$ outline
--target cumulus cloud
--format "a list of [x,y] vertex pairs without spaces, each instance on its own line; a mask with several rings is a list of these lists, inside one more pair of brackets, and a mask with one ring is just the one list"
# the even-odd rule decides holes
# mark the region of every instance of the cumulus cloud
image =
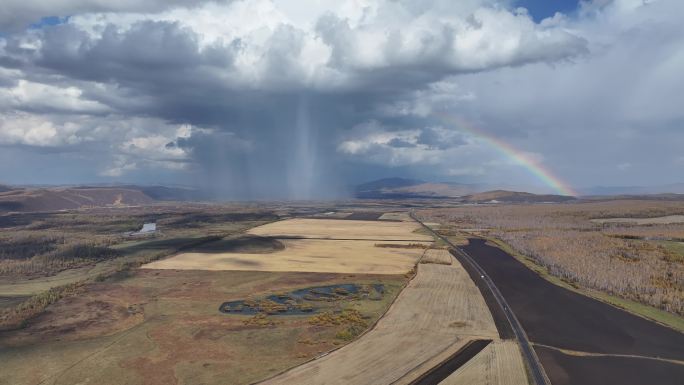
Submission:
[[[429,171],[437,178],[479,177],[528,180],[496,152],[455,123],[465,121],[526,151],[541,154],[546,165],[579,184],[601,179],[597,168],[584,177],[579,167],[630,151],[651,130],[647,143],[663,146],[662,156],[673,160],[682,118],[676,95],[681,94],[682,36],[677,16],[683,5],[666,0],[650,3],[626,0],[584,2],[576,15],[558,15],[536,23],[524,9],[513,8],[510,1],[481,0],[455,1],[326,0],[310,4],[277,0],[111,2],[66,0],[43,2],[28,1],[3,3],[0,25],[7,32],[0,36],[0,146],[24,146],[72,152],[98,148],[98,160],[82,166],[81,180],[93,175],[143,180],[163,170],[213,190],[221,197],[327,197],[362,178]],[[55,25],[24,26],[45,16],[65,17]],[[583,160],[574,158],[581,148]]]

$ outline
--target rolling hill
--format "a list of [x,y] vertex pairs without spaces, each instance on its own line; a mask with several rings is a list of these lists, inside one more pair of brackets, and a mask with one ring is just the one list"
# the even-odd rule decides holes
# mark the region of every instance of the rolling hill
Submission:
[[364,199],[395,199],[418,198],[452,198],[487,190],[483,185],[451,183],[435,183],[418,180],[401,178],[386,178],[358,185],[355,190],[357,198]]
[[574,197],[561,195],[543,194],[536,194],[525,192],[520,192],[501,190],[496,190],[473,194],[462,197],[463,201],[469,203],[487,203],[491,202],[512,203],[544,203],[551,202],[555,203],[571,201],[577,199]]
[[19,212],[52,211],[74,209],[85,207],[99,207],[113,205],[136,205],[153,203],[155,200],[142,192],[138,190],[122,188],[39,188],[37,189],[19,189],[0,193],[0,212],[4,211]]

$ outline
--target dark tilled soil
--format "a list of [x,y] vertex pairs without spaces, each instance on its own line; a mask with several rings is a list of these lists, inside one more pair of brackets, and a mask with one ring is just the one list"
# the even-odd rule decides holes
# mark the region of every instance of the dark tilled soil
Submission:
[[417,379],[411,382],[410,385],[436,385],[440,383],[483,350],[492,340],[474,340],[452,355],[446,360],[431,369]]
[[571,350],[601,353],[639,355],[670,358],[684,360],[684,334],[631,314],[627,312],[552,284],[528,269],[514,258],[500,249],[485,244],[483,239],[471,239],[470,244],[462,248],[474,258],[493,280],[517,316],[531,341],[542,344]]
[[684,381],[684,365],[679,365],[666,362],[622,357],[596,357],[567,355],[555,350],[537,346],[535,349],[553,385],[604,385],[609,384],[632,385],[681,385]]
[[353,212],[353,213],[343,218],[338,218],[340,219],[353,220],[378,220],[381,215],[382,217],[383,213],[381,212]]
[[249,235],[245,235],[235,238],[228,238],[206,243],[191,249],[192,252],[211,253],[270,253],[284,249],[284,244],[277,239],[269,237],[264,237]]

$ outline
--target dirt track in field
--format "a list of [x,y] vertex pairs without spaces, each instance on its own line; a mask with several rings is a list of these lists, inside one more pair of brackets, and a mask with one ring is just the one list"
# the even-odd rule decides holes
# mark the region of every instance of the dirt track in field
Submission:
[[[684,334],[678,332],[616,308],[557,286],[545,280],[503,251],[487,244],[482,239],[471,239],[469,246],[462,247],[491,277],[522,324],[531,342],[569,350],[594,353],[617,354],[684,360]],[[535,347],[553,385],[574,384],[643,384],[670,383],[666,379],[681,379],[684,366],[645,359],[610,357],[586,357],[571,355],[541,347]]]

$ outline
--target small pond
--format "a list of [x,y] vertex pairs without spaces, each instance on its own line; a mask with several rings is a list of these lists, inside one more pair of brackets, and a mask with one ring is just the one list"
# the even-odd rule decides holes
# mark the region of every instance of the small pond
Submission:
[[297,315],[314,313],[320,310],[324,302],[359,299],[380,300],[384,294],[384,284],[366,284],[362,285],[352,284],[337,284],[299,289],[283,294],[276,294],[256,299],[248,299],[225,302],[219,307],[219,311],[229,314],[253,315],[259,313],[264,313],[272,315]]

